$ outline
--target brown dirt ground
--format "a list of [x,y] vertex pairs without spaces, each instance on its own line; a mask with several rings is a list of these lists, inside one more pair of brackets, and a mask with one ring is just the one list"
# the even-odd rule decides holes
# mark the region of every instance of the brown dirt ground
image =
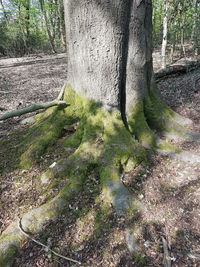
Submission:
[[[133,192],[135,198],[139,199],[145,208],[145,212],[141,214],[134,214],[132,220],[142,225],[142,231],[139,235],[139,242],[141,246],[141,252],[131,256],[124,242],[124,230],[126,226],[123,217],[117,217],[112,207],[106,213],[101,208],[99,195],[101,190],[98,179],[93,169],[88,175],[87,182],[81,195],[75,196],[66,213],[60,216],[57,221],[49,224],[42,233],[34,238],[44,243],[61,254],[75,259],[82,262],[82,266],[111,266],[115,267],[130,266],[162,266],[163,255],[162,236],[166,239],[173,265],[177,267],[192,266],[200,266],[200,214],[199,210],[200,202],[200,168],[199,164],[184,163],[177,160],[172,160],[165,156],[151,155],[148,166],[140,166],[124,175],[124,181]],[[41,187],[39,176],[44,169],[70,151],[66,151],[61,145],[61,140],[43,156],[37,166],[29,170],[21,170],[17,168],[17,149],[24,135],[27,131],[27,127],[19,123],[27,115],[19,118],[9,119],[0,123],[0,233],[4,230],[10,222],[31,208],[39,206],[57,193],[65,181],[56,181],[52,187]],[[34,56],[25,58],[5,59],[0,59],[0,91],[14,91],[9,94],[0,94],[0,107],[4,107],[8,111],[37,102],[49,101],[56,97],[66,78],[66,58],[64,54],[54,56]],[[166,102],[176,111],[194,121],[193,129],[200,132],[200,71],[196,70],[180,76],[171,76],[159,81],[159,88]],[[53,267],[78,265],[54,256],[32,241],[26,241],[21,247],[13,266],[38,266]],[[200,154],[200,144],[185,142],[177,145],[194,152]],[[72,133],[67,130],[62,138]]]

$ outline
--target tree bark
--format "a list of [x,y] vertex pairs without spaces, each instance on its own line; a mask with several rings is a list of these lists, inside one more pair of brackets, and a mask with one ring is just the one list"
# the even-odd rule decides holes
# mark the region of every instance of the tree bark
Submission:
[[118,109],[122,114],[123,118],[126,110],[128,113],[135,104],[139,96],[143,98],[146,94],[151,79],[152,61],[151,55],[152,51],[151,36],[151,1],[132,1],[128,0],[122,1],[121,0],[113,1],[78,1],[64,1],[65,11],[67,37],[68,37],[67,49],[68,53],[68,80],[73,89],[78,93],[83,95],[100,103],[105,110],[109,110]]
[[197,56],[198,56],[199,50],[198,43],[199,35],[198,30],[199,32],[199,24],[198,7],[198,2],[200,1],[196,0],[193,0],[193,4],[194,16],[193,25],[192,29],[191,40],[193,43],[193,47],[194,55]]
[[6,10],[5,9],[4,5],[3,0],[0,0],[0,4],[1,4],[4,16],[4,17],[6,21],[7,24],[9,21]]
[[164,2],[164,6],[163,23],[163,36],[161,52],[161,64],[162,68],[166,68],[166,54],[167,42],[168,26],[168,6],[169,8],[168,0],[165,0]]

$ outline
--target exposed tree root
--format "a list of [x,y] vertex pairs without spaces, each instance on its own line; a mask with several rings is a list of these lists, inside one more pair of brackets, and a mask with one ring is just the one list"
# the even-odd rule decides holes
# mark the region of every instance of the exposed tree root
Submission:
[[[59,214],[65,210],[68,203],[72,197],[80,192],[87,174],[89,167],[93,164],[96,159],[94,154],[92,154],[92,150],[85,153],[83,158],[82,155],[84,148],[80,147],[74,154],[65,161],[61,161],[55,168],[53,173],[51,172],[51,178],[53,178],[53,174],[56,175],[66,175],[69,181],[68,182],[57,196],[50,201],[43,205],[38,208],[34,209],[27,213],[22,217],[21,222],[24,230],[33,234],[40,232],[43,228],[45,224],[51,220],[55,220]],[[13,258],[21,242],[28,238],[20,230],[18,226],[20,220],[17,220],[10,225],[3,233],[0,238],[0,266],[12,266]],[[77,164],[74,170],[74,161]],[[50,175],[50,172],[47,174]]]
[[[125,170],[133,169],[134,167],[142,162],[146,162],[146,152],[143,146],[151,148],[170,151],[174,155],[176,155],[176,150],[171,144],[157,144],[156,135],[149,127],[158,126],[159,130],[167,130],[169,125],[176,127],[177,122],[172,123],[174,113],[157,100],[154,95],[150,94],[144,104],[138,103],[128,121],[130,129],[130,132],[124,125],[119,112],[106,112],[97,104],[80,97],[68,86],[67,86],[64,98],[70,105],[67,109],[51,108],[44,113],[36,116],[37,121],[30,130],[22,145],[25,147],[24,151],[21,157],[21,167],[27,168],[37,162],[37,158],[41,156],[49,145],[53,145],[62,134],[63,128],[75,122],[78,122],[77,130],[73,135],[64,140],[63,145],[77,148],[75,152],[67,158],[59,161],[52,167],[47,170],[42,176],[50,183],[57,177],[61,177],[68,178],[66,184],[57,196],[45,204],[27,213],[22,217],[21,222],[24,230],[33,234],[37,233],[42,230],[46,223],[51,220],[55,220],[61,212],[65,212],[68,202],[76,195],[80,192],[86,179],[88,171],[95,166],[102,188],[102,195],[105,204],[112,205],[115,209],[117,214],[126,218],[131,218],[136,211],[142,211],[143,208],[139,202],[135,200],[132,194],[129,190],[123,183],[121,176]],[[18,228],[19,219],[10,225],[3,233],[0,238],[0,266],[11,266],[16,250],[20,247],[20,243],[28,237]],[[126,239],[127,245],[131,252],[137,251],[137,239],[134,235],[134,225],[130,223],[126,229]],[[133,138],[134,133],[138,141]]]
[[199,142],[200,140],[200,135],[199,133],[195,133],[189,130],[185,126],[185,124],[190,124],[190,120],[188,120],[179,115],[168,107],[153,91],[150,91],[148,96],[145,100],[145,115],[147,119],[148,124],[151,128],[159,131],[162,135],[170,137],[172,139],[185,140]]
[[163,236],[161,237],[162,239],[164,253],[163,266],[166,267],[171,267],[171,260],[168,248],[167,242]]

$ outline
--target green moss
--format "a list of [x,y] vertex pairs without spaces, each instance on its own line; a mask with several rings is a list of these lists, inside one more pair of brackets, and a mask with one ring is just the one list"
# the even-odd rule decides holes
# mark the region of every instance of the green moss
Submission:
[[144,114],[143,102],[141,101],[139,101],[132,110],[131,113],[128,118],[128,123],[131,131],[136,138],[138,140],[146,147],[151,148],[155,147],[156,143],[156,137],[152,130],[149,127],[146,121]]
[[[73,154],[67,158],[57,163],[55,167],[43,174],[49,179],[51,188],[57,181],[57,176],[66,178],[67,182],[58,195],[50,201],[39,208],[30,212],[23,217],[23,221],[29,231],[34,232],[38,231],[45,222],[56,217],[66,206],[67,202],[69,201],[82,190],[90,169],[98,165],[97,171],[98,171],[105,192],[108,188],[108,182],[119,181],[121,188],[111,188],[111,195],[117,199],[119,193],[122,199],[127,192],[120,179],[120,175],[126,166],[133,168],[142,161],[146,161],[146,156],[145,149],[133,138],[131,133],[126,129],[122,120],[120,112],[106,112],[96,103],[79,96],[68,86],[67,86],[64,98],[70,106],[62,110],[55,108],[48,111],[45,118],[41,116],[39,121],[32,127],[24,142],[26,149],[21,158],[21,167],[28,168],[33,162],[34,158],[39,159],[49,145],[53,145],[62,134],[62,130],[65,125],[70,124],[75,121],[80,121],[77,131],[72,137],[65,141],[65,146],[79,146]],[[110,205],[110,199],[106,199],[95,217],[96,236],[101,232],[102,226],[106,228],[107,232],[112,230],[107,220],[112,212]],[[133,124],[137,125],[137,120],[142,114],[142,109],[138,107]],[[142,135],[141,133],[141,138],[146,135],[144,130]],[[140,136],[138,128],[138,140]]]
[[134,257],[133,255],[133,259],[136,265],[137,263],[137,266],[141,266],[142,267],[146,266],[146,262],[147,264],[145,257],[146,256],[144,256],[140,253],[135,253]]
[[19,245],[20,239],[18,237],[11,234],[12,235],[2,235],[0,239],[0,243],[5,244],[5,253],[3,248],[0,252],[0,265],[1,267],[5,267],[12,266],[12,265],[14,261],[14,255],[16,254],[18,245]]
[[157,149],[167,151],[173,151],[177,153],[179,153],[182,151],[176,147],[172,144],[168,142],[163,142],[163,143],[158,145],[157,148]]
[[153,91],[154,90],[150,90],[148,95],[145,99],[145,106],[144,104],[145,109],[144,109],[148,124],[154,129],[158,130],[162,132],[173,132],[181,136],[185,136],[187,129],[176,122],[178,114],[175,112],[164,103],[161,98],[158,97]]
[[6,252],[6,255],[3,255],[3,253],[0,253],[0,266],[3,267],[7,267],[12,266],[12,265],[14,261],[14,256],[16,252],[16,247],[13,245],[12,244]]
[[60,136],[61,136],[64,125],[67,123],[66,114],[65,110],[59,111],[61,110],[56,110],[52,115],[45,120],[32,127],[29,132],[24,141],[24,145],[27,149],[26,150],[22,155],[21,157],[20,166],[25,169],[30,167],[35,160],[39,160],[41,155],[43,154],[47,147],[53,145]]
[[77,129],[76,129],[75,133],[66,138],[63,142],[64,147],[77,148],[80,144],[83,136],[84,126],[84,120],[82,119],[78,125]]
[[[101,176],[103,180],[107,177],[110,177],[110,179],[115,180],[119,177],[121,168],[126,168],[126,166],[133,168],[141,162],[146,160],[146,152],[127,130],[124,126],[122,122],[120,117],[112,113],[106,120],[105,124],[106,126],[104,133],[104,143],[105,147],[104,160],[105,164],[104,164],[101,172]],[[117,168],[119,170],[116,170],[116,166]]]
[[24,151],[20,159],[20,168],[26,169],[32,166],[35,161],[40,161],[40,156],[46,151],[47,147],[52,146],[63,133],[63,128],[65,125],[69,125],[73,123],[79,119],[82,115],[83,110],[82,101],[81,97],[76,94],[68,85],[65,90],[64,99],[69,105],[69,106],[61,110],[59,107],[53,108],[46,110],[44,115],[40,115],[37,117],[38,121],[31,127],[29,132],[25,138],[23,143]]

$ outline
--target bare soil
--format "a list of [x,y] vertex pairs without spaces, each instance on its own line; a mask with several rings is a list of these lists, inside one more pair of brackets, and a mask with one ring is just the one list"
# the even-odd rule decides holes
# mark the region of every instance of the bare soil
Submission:
[[[107,211],[102,210],[99,197],[101,189],[94,169],[89,174],[83,192],[79,195],[74,197],[73,201],[69,205],[66,214],[60,215],[57,221],[49,224],[42,233],[34,238],[42,242],[61,254],[75,259],[81,262],[81,266],[111,266],[115,267],[134,266],[162,266],[163,256],[163,249],[162,236],[167,242],[173,267],[200,266],[200,168],[199,164],[186,163],[159,155],[149,155],[149,166],[142,165],[131,171],[124,174],[124,182],[132,191],[136,199],[140,200],[145,209],[143,214],[134,213],[131,222],[142,225],[142,231],[139,235],[139,241],[142,251],[132,256],[124,242],[126,225],[123,217],[117,217],[112,207]],[[39,206],[57,193],[65,181],[56,181],[52,187],[41,186],[40,175],[45,168],[72,151],[66,151],[61,145],[61,140],[43,156],[37,166],[29,170],[20,170],[17,165],[18,161],[18,148],[23,137],[27,131],[27,126],[20,124],[20,121],[29,115],[18,118],[9,119],[0,123],[0,233],[4,230],[13,220],[31,208]],[[0,94],[0,106],[8,111],[37,102],[43,102],[51,100],[56,97],[66,78],[66,58],[64,54],[53,56],[34,56],[25,58],[5,59],[0,59],[0,91],[13,91],[8,94]],[[159,81],[158,87],[165,101],[177,112],[193,120],[193,130],[200,132],[200,71],[196,70],[180,76],[171,76]],[[20,245],[21,249],[16,258],[14,266],[43,266],[47,267],[68,266],[78,266],[76,264],[52,255],[49,251],[45,251],[42,247],[30,240]],[[176,145],[200,155],[200,144],[189,142],[176,143]],[[71,134],[72,130],[67,130],[62,138]],[[155,57],[155,61],[159,64],[159,60]]]

